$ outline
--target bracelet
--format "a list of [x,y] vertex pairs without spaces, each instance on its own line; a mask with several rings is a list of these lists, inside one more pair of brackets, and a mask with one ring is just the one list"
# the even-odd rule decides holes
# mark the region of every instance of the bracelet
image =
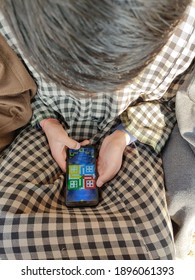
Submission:
[[56,119],[52,118],[46,118],[48,119],[44,119],[42,120],[40,125],[43,131],[44,131],[45,124],[47,121],[59,123],[60,122]]

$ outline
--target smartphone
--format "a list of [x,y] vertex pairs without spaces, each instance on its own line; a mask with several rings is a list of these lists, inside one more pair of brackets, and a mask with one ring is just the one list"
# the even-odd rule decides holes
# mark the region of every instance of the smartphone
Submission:
[[67,151],[67,170],[66,175],[65,198],[65,203],[67,207],[79,207],[94,206],[98,204],[99,200],[99,189],[96,185],[96,156],[95,147],[92,145],[82,146],[79,150],[69,149]]

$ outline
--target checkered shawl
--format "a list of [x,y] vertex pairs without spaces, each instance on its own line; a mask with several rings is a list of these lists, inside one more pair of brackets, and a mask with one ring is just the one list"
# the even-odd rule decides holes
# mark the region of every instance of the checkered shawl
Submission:
[[[166,45],[161,52],[147,68],[122,91],[115,94],[99,93],[98,97],[78,98],[71,92],[65,91],[54,84],[46,82],[35,70],[23,56],[13,36],[2,15],[0,17],[0,31],[10,45],[23,60],[37,83],[38,87],[38,92],[33,103],[34,114],[31,123],[24,129],[20,133],[12,144],[1,154],[0,161],[0,258],[7,259],[172,259],[174,255],[174,248],[170,218],[167,211],[161,158],[159,152],[165,143],[175,122],[174,107],[174,96],[185,75],[181,75],[190,65],[194,57],[195,35],[195,29],[194,9],[191,5],[187,10],[183,22],[178,26]],[[137,141],[126,147],[121,168],[117,175],[101,189],[101,200],[96,208],[78,208],[68,209],[64,202],[64,175],[52,158],[44,133],[35,128],[37,122],[47,117],[59,118],[65,125],[70,136],[79,140],[87,138],[99,148],[103,140],[121,120],[127,129],[137,137]]]

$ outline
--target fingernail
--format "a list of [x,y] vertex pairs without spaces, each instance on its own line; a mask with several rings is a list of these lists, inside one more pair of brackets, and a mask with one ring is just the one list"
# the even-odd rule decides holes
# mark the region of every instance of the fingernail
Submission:
[[77,142],[76,149],[79,149],[80,147],[80,143]]

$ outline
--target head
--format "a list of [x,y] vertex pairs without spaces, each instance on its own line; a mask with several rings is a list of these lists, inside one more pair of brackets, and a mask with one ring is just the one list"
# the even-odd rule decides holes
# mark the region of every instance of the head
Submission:
[[110,91],[117,90],[123,87],[145,67],[149,63],[165,44],[172,31],[175,26],[181,19],[190,0],[100,0],[98,1],[90,0],[1,0],[1,8],[5,15],[23,51],[40,73],[41,72],[47,78],[65,87],[80,91],[89,92]]

